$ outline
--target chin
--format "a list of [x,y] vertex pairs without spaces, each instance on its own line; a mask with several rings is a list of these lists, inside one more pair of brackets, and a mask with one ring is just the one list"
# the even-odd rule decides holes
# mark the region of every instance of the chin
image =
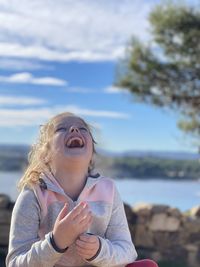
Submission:
[[[85,159],[89,157],[89,155],[88,151],[84,149],[80,149],[76,148],[77,149],[72,149],[65,152],[64,156],[69,159],[70,158],[78,158],[82,159],[81,158]],[[91,154],[90,157],[91,159]]]

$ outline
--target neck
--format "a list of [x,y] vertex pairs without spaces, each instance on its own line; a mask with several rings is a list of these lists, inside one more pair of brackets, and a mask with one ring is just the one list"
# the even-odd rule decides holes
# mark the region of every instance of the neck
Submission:
[[75,199],[78,197],[85,185],[88,173],[88,165],[87,167],[79,166],[73,166],[73,164],[70,166],[65,167],[67,168],[55,168],[55,170],[53,170],[53,173],[56,179],[59,183],[67,195],[73,199]]

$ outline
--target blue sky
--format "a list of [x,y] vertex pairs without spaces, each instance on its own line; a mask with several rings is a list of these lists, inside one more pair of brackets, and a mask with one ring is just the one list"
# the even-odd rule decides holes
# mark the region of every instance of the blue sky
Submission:
[[[81,116],[94,126],[94,134],[98,143],[99,147],[113,151],[142,150],[182,150],[186,151],[194,149],[177,128],[176,123],[178,115],[148,106],[143,104],[135,103],[131,94],[126,91],[121,91],[114,86],[116,66],[119,59],[123,57],[126,45],[132,36],[136,36],[146,43],[151,39],[147,17],[149,12],[156,3],[165,2],[160,0],[133,0],[115,1],[97,0],[55,1],[51,0],[19,1],[15,0],[11,2],[0,0],[0,135],[0,143],[11,144],[32,144],[37,136],[39,126],[55,114],[65,111],[71,111]],[[195,4],[199,1],[183,1]]]

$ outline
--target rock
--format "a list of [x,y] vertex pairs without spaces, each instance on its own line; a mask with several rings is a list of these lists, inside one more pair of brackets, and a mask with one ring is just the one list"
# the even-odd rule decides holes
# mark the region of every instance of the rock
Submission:
[[173,231],[177,231],[180,225],[180,220],[179,220],[176,218],[171,216],[167,216],[167,214],[163,213],[159,214],[154,214],[149,224],[149,229],[152,231],[169,231],[169,232]]
[[[161,253],[163,261],[164,260],[171,261],[172,264],[166,266],[187,266],[183,263],[186,263],[188,258],[188,254],[186,249],[184,247],[171,244],[171,246],[167,249],[166,249]],[[188,267],[193,267],[190,265],[188,265]],[[183,264],[180,264],[181,263]]]
[[179,231],[179,238],[178,236],[180,243],[180,245],[187,244],[189,241],[190,233],[183,228],[180,227],[178,233]]
[[151,215],[151,211],[153,206],[150,204],[144,203],[140,203],[136,205],[131,209],[136,213],[137,213],[138,216],[147,216]]
[[199,244],[200,247],[200,233],[200,232],[196,233],[191,233],[189,237],[189,241],[192,243],[194,243]]
[[3,224],[10,224],[11,218],[11,216],[12,212],[8,210],[6,210],[0,209],[0,225]]
[[197,207],[193,207],[192,210],[191,208],[189,212],[191,216],[199,217],[200,219],[200,206],[195,206]]
[[136,224],[137,218],[138,217],[136,213],[133,212],[130,206],[125,203],[124,202],[124,207],[128,223],[131,224]]
[[154,239],[154,245],[157,250],[163,252],[167,249],[171,249],[172,246],[176,246],[178,247],[182,245],[181,242],[180,236],[180,232],[164,232],[158,231],[160,232],[155,232],[153,233]]
[[198,247],[192,244],[186,244],[188,245],[184,246],[188,252],[188,260],[187,260],[190,265],[190,266],[194,266],[195,267],[199,266],[198,258],[197,257],[198,251]]
[[1,225],[0,226],[0,230],[1,228],[0,235],[0,246],[7,246],[8,244],[9,239],[9,235],[10,225],[3,224]]
[[5,261],[7,253],[7,249],[8,250],[6,246],[1,246],[0,249],[0,266],[3,267],[7,267],[5,265]]
[[192,252],[197,252],[198,251],[198,247],[192,244],[188,244],[183,247],[186,248],[187,251]]
[[161,213],[166,213],[167,211],[170,207],[167,205],[153,205],[152,209],[152,213],[154,214]]
[[138,216],[137,223],[137,224],[142,225],[146,225],[147,221],[148,223],[150,219],[150,216],[146,217],[148,216]]
[[170,207],[167,209],[167,215],[174,217],[181,218],[183,216],[179,209]]
[[136,228],[135,225],[129,224],[129,228],[133,242],[136,242],[134,241],[135,239]]
[[7,208],[8,210],[12,211],[14,207],[15,203],[15,202],[10,201],[10,202]]
[[139,204],[138,204],[132,208],[132,212],[136,214],[137,216],[137,224],[144,224],[148,221],[150,220],[151,214],[152,206],[151,204],[141,203]]
[[0,194],[0,209],[6,209],[8,206],[10,202],[10,200],[9,196],[4,194]]
[[153,234],[152,232],[148,231],[148,229],[143,225],[138,225],[135,230],[135,233],[134,242],[136,246],[147,248],[152,248],[154,247]]
[[[125,211],[129,225],[130,232],[137,251],[139,255],[139,259],[146,258],[150,258],[156,261],[165,261],[170,263],[169,266],[175,265],[175,261],[180,266],[185,266],[196,267],[200,267],[200,207],[195,207],[193,208],[185,214],[181,212],[176,208],[170,207],[166,205],[153,205],[144,203],[140,203],[132,208],[126,204],[124,204]],[[14,203],[11,202],[8,196],[0,194],[0,254],[4,246],[7,250],[9,236],[10,222],[12,210]],[[1,254],[0,257],[0,266],[5,266],[1,264]]]
[[182,227],[183,231],[186,231],[188,233],[196,233],[200,232],[200,218],[195,219],[194,217],[189,217],[185,216],[184,218],[183,216],[182,223]]

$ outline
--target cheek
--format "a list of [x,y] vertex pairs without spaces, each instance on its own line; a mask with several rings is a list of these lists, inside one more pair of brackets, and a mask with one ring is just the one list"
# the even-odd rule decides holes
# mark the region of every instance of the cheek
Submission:
[[93,155],[94,151],[93,144],[92,139],[89,143],[89,147],[88,145],[91,156]]
[[61,150],[63,146],[62,145],[61,139],[60,138],[56,138],[56,137],[52,139],[50,145],[50,150],[52,154],[55,153],[57,153],[55,152]]

